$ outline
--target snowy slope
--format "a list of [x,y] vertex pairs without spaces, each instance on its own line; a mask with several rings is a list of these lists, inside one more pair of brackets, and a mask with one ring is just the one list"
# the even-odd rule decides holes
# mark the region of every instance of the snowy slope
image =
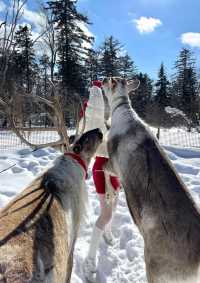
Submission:
[[[113,231],[115,238],[115,244],[113,247],[107,246],[103,240],[102,240],[99,252],[99,261],[97,278],[97,282],[106,283],[146,283],[145,267],[143,257],[143,240],[139,233],[137,228],[133,223],[130,217],[123,192],[120,195],[116,213],[113,222]],[[14,195],[18,193],[41,172],[51,165],[53,160],[60,154],[51,148],[46,148],[35,152],[25,149],[20,151],[0,153],[0,172],[13,165],[9,170],[5,171],[0,174],[0,207],[3,207]],[[90,240],[93,225],[99,213],[99,204],[91,176],[87,182],[88,198],[88,216],[81,228],[80,234],[76,246],[74,258],[74,268],[72,278],[72,283],[77,283],[86,282],[82,268],[82,264],[87,252]],[[184,181],[190,190],[192,195],[200,207],[200,151],[196,150],[171,147],[166,147],[166,152]]]

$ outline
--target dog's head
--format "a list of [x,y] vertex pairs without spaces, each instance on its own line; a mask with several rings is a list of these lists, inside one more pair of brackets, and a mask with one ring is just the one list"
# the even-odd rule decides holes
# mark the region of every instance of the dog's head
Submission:
[[113,96],[120,95],[129,95],[132,93],[139,87],[140,83],[138,79],[130,80],[129,81],[123,78],[115,77],[111,77],[113,78],[105,78],[103,81],[103,88],[105,93],[109,100],[110,101],[111,101]]
[[[103,139],[103,135],[102,131],[98,128],[96,129],[95,129],[88,131],[81,136],[75,143],[72,148],[74,153],[82,155],[85,159],[92,158],[92,157],[95,153],[98,147],[102,141]],[[70,140],[71,139],[70,141],[73,142],[73,138],[71,136]]]

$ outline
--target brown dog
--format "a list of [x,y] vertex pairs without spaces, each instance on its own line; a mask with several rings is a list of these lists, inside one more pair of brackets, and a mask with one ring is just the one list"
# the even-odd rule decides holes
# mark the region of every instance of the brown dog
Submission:
[[71,275],[73,260],[73,251],[79,226],[81,216],[84,212],[84,182],[87,167],[91,159],[102,140],[103,136],[99,129],[95,129],[82,135],[73,148],[74,153],[69,153],[58,158],[54,166],[36,180],[9,204],[0,212],[0,283],[29,283],[27,282],[69,283]]
[[[145,249],[144,251],[148,283],[200,283],[199,267],[200,261],[200,214],[187,189],[176,172],[173,166],[156,139],[152,135],[145,124],[141,121],[130,105],[128,94],[131,87],[124,79],[116,78],[104,80],[104,90],[106,94],[112,96],[111,105],[112,112],[110,133],[108,139],[108,149],[113,169],[120,178],[125,191],[130,212],[144,239]],[[109,166],[104,169],[110,170]]]

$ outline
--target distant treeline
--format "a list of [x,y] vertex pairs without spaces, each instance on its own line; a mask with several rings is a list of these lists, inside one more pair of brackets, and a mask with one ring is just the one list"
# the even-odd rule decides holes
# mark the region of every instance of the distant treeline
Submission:
[[[63,98],[63,104],[66,109],[66,122],[73,118],[74,109],[78,111],[77,93],[83,101],[88,95],[88,88],[93,80],[102,78],[106,76],[121,76],[130,79],[136,77],[141,81],[140,88],[131,97],[132,105],[139,115],[148,122],[156,126],[170,127],[174,125],[185,125],[189,128],[199,125],[200,115],[199,80],[196,67],[195,57],[191,50],[183,48],[174,63],[173,76],[168,79],[163,61],[158,68],[158,77],[156,81],[151,80],[151,74],[144,74],[139,71],[139,66],[136,67],[134,61],[124,49],[122,44],[112,36],[108,37],[97,49],[93,49],[94,39],[85,27],[91,24],[88,18],[77,10],[77,1],[67,0],[47,1],[42,8],[42,13],[46,23],[39,37],[34,39],[31,27],[27,24],[13,24],[13,19],[8,17],[0,25],[0,65],[0,98],[9,99],[22,90],[27,93],[34,91],[45,97],[51,96],[51,81],[55,83],[59,82],[59,93]],[[34,109],[30,102],[22,111],[29,112],[36,112],[40,109]],[[13,26],[12,34],[9,38],[9,31]],[[20,111],[20,102],[16,100]],[[20,0],[13,1],[20,4]],[[20,23],[18,15],[16,20]],[[23,118],[27,120],[25,113]]]

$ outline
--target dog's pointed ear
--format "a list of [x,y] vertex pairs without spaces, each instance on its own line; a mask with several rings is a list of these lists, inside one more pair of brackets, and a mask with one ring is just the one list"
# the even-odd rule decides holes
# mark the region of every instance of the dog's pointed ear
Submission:
[[134,93],[134,91],[138,89],[140,85],[140,81],[137,79],[132,79],[134,80],[129,80],[127,83],[128,90],[128,94],[130,95]]
[[75,144],[73,148],[73,152],[77,154],[81,154],[79,153],[81,152],[83,148],[81,144],[77,143],[78,144]]

